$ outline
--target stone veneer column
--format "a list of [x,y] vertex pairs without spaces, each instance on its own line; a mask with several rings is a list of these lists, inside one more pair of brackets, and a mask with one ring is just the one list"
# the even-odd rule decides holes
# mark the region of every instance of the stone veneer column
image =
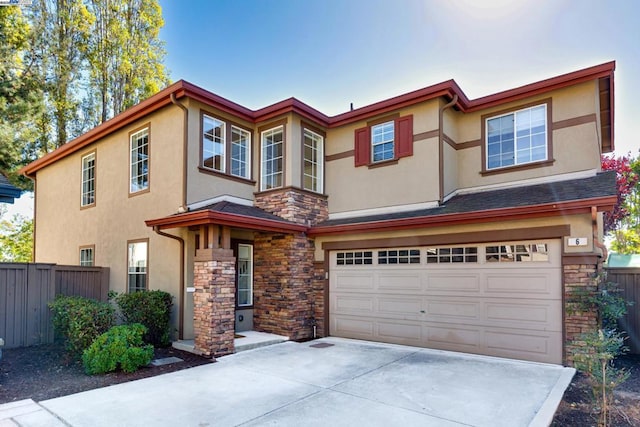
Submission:
[[[292,341],[313,338],[313,323],[320,327],[324,327],[324,292],[318,292],[317,269],[314,265],[315,242],[303,233],[285,234],[259,232],[254,234],[254,329],[288,336]],[[327,197],[291,187],[256,194],[255,205],[264,210],[292,222],[311,226],[328,218]]]
[[601,265],[598,256],[572,256],[564,254],[563,262],[564,301],[565,301],[564,313],[565,355],[566,363],[572,366],[575,350],[582,345],[578,342],[574,344],[574,340],[582,334],[597,331],[598,327],[598,314],[595,309],[589,309],[575,300],[575,291],[595,291],[597,287],[596,276]]
[[194,320],[195,350],[202,355],[209,357],[216,357],[234,353],[235,319],[235,260],[231,249],[206,249],[198,250],[194,262],[194,284],[195,288],[194,301]]

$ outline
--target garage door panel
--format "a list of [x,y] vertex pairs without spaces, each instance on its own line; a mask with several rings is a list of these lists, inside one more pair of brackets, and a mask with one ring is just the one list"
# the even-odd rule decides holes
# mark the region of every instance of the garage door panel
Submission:
[[400,322],[380,321],[377,323],[378,329],[378,336],[385,341],[398,342],[402,339],[405,344],[408,340],[413,342],[413,345],[420,344],[422,337],[422,328],[420,322],[415,322],[411,323],[405,322]]
[[349,313],[365,315],[371,315],[374,311],[374,303],[375,299],[373,296],[353,295],[334,295],[332,298],[332,311],[339,313]]
[[357,318],[345,316],[335,316],[332,323],[333,329],[336,335],[354,338],[374,339],[374,332],[375,322],[369,319],[363,318]]
[[379,296],[378,299],[378,308],[377,313],[384,316],[395,315],[399,315],[405,317],[415,317],[417,321],[421,314],[422,301],[416,298]]
[[502,330],[487,330],[485,333],[488,353],[500,356],[543,362],[548,362],[551,360],[561,360],[562,356],[561,339],[561,333],[537,333],[533,334],[524,332],[520,333],[515,333]]
[[454,327],[443,325],[439,326],[434,324],[424,325],[424,334],[429,345],[441,349],[454,349],[458,351],[478,352],[481,348],[481,332],[480,328],[466,327]]
[[332,281],[336,291],[354,291],[363,290],[370,291],[374,289],[374,274],[371,272],[346,272],[341,274],[332,276]]
[[538,329],[550,331],[559,331],[562,323],[559,314],[561,310],[560,302],[535,302],[531,301],[526,304],[522,304],[522,300],[517,303],[486,302],[486,318],[488,323],[502,323],[514,327],[532,329]]
[[421,287],[421,276],[419,271],[410,272],[398,271],[392,272],[383,272],[378,275],[378,289],[381,291],[389,290],[394,292],[409,291],[413,292],[420,291]]
[[485,273],[485,286],[487,294],[504,294],[511,295],[516,294],[533,296],[534,295],[548,295],[551,297],[559,297],[559,290],[557,286],[557,281],[553,278],[560,272],[553,270],[546,270],[541,272],[531,273],[507,271],[489,272]]
[[480,274],[459,274],[455,272],[443,273],[445,272],[434,272],[426,275],[426,285],[425,287],[427,291],[440,291],[444,293],[476,293],[481,291]]
[[435,299],[429,299],[426,303],[426,314],[429,319],[436,320],[446,320],[459,319],[467,322],[471,320],[480,321],[480,303],[476,301],[443,300]]

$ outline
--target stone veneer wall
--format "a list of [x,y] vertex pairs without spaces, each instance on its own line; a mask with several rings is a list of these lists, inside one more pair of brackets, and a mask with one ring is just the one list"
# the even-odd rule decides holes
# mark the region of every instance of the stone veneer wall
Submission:
[[580,342],[574,342],[581,334],[596,331],[598,328],[598,313],[594,310],[585,309],[583,305],[575,301],[575,290],[592,291],[596,290],[596,277],[599,267],[596,260],[596,264],[567,263],[563,265],[564,298],[565,302],[564,312],[565,352],[565,360],[567,364],[572,365],[575,350],[581,346]]
[[[257,232],[254,236],[254,329],[288,336],[291,340],[301,340],[313,337],[313,326],[315,322],[317,330],[324,332],[324,292],[318,292],[317,269],[314,265],[314,241],[301,232],[295,235]],[[326,196],[316,194],[303,190],[290,187],[256,194],[255,205],[264,210],[292,222],[311,226],[328,218],[328,205]],[[325,282],[321,282],[322,290]]]
[[324,261],[320,262],[314,262],[313,277],[312,276],[314,297],[315,303],[313,308],[314,310],[316,330],[316,336],[321,337],[328,336],[328,332],[325,328],[325,303],[328,304],[325,300],[326,295],[325,290],[328,286],[328,281],[325,277],[326,271]]
[[198,254],[194,262],[194,321],[195,349],[198,353],[208,357],[217,357],[234,353],[235,315],[235,259],[230,249],[214,249],[201,251],[205,254]]

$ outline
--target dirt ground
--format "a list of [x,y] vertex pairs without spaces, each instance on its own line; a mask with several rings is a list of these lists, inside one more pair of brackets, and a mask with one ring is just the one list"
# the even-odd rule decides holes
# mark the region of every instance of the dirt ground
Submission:
[[154,359],[173,357],[178,357],[184,361],[160,366],[151,366],[142,368],[136,372],[128,374],[120,371],[102,375],[90,376],[85,374],[81,362],[70,361],[60,345],[52,344],[23,348],[3,350],[3,355],[0,361],[0,404],[30,398],[36,401],[44,400],[120,383],[158,375],[204,364],[211,363],[210,359],[203,358],[196,355],[171,348],[156,349]]
[[[44,345],[42,346],[4,350],[0,366],[0,404],[28,398],[38,401],[49,399],[92,389],[148,377],[210,363],[211,360],[171,348],[155,350],[155,358],[178,357],[184,361],[167,365],[145,367],[132,374],[116,372],[103,375],[89,376],[84,373],[82,366],[79,362],[69,361],[60,345]],[[590,387],[584,375],[577,374],[565,393],[552,424],[553,427],[582,427],[597,426],[598,413],[595,413]],[[612,413],[612,426],[631,426],[640,427],[640,355],[620,357],[617,362],[619,366],[631,371],[631,377],[616,389],[614,406]]]

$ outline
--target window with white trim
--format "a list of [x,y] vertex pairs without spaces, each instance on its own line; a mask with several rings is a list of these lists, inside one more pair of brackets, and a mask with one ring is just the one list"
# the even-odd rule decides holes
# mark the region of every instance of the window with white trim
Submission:
[[372,139],[371,144],[372,162],[374,163],[394,159],[395,153],[394,142],[395,136],[394,127],[395,121],[390,121],[383,123],[371,127],[371,137]]
[[149,129],[146,128],[134,133],[130,137],[130,193],[135,193],[149,189]]
[[253,305],[253,245],[247,244],[238,244],[237,263],[237,305],[240,307]]
[[94,264],[94,249],[91,245],[91,247],[84,247],[80,248],[80,263],[79,261],[80,266],[93,266]]
[[303,134],[303,189],[322,194],[323,191],[323,180],[324,138],[320,135],[308,129],[304,129]]
[[347,252],[338,252],[336,255],[336,265],[373,265],[373,251],[349,251]]
[[278,126],[278,127],[265,131],[261,133],[261,191],[283,187],[284,146],[284,126]]
[[128,292],[135,292],[147,290],[147,274],[148,242],[145,241],[128,242]]
[[202,157],[202,167],[224,173],[225,171],[225,135],[226,123],[209,116],[203,114],[203,134]]
[[486,166],[488,170],[548,160],[547,113],[547,104],[522,109],[506,114],[486,119]]
[[232,125],[231,128],[231,167],[230,174],[241,178],[250,179],[250,166],[251,156],[250,152],[251,140],[251,135],[248,131]]
[[91,206],[95,204],[95,175],[96,159],[95,152],[82,156],[82,173],[81,196],[81,207]]
[[378,264],[420,264],[420,250],[416,249],[394,249],[392,250],[388,250],[378,251]]

